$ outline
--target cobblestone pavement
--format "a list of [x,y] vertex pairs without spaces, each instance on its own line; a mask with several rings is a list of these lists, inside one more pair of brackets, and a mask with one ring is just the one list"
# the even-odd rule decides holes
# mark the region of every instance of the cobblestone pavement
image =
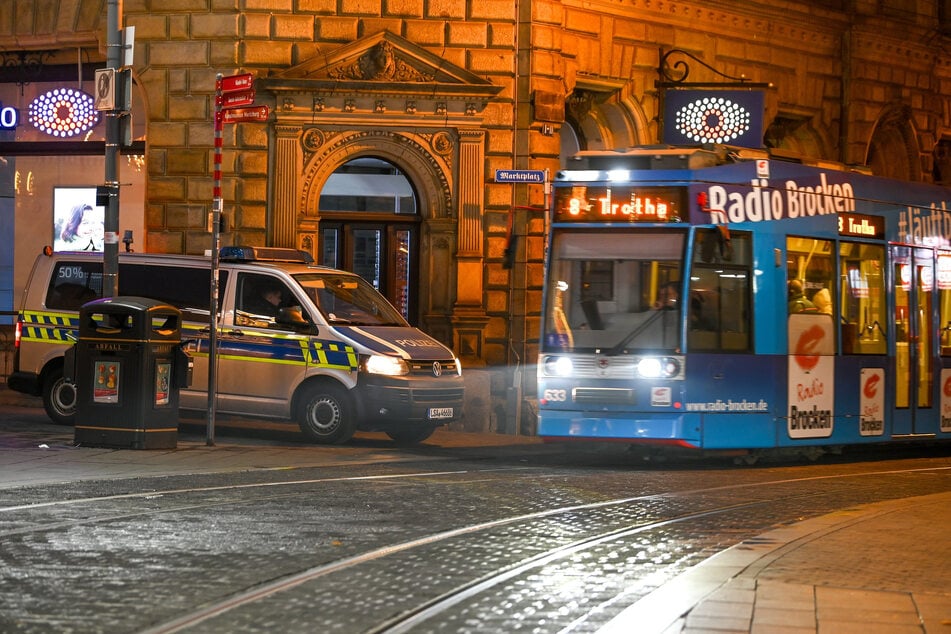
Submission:
[[40,409],[0,407],[0,631],[9,632],[544,632],[940,632],[951,629],[951,539],[951,466],[945,453],[895,455],[897,460],[735,468],[727,464],[642,465],[616,454],[606,458],[572,454],[530,438],[438,432],[424,447],[406,450],[370,434],[345,447],[312,447],[282,429],[265,436],[223,436],[216,446],[205,446],[199,429],[188,429],[174,450],[140,451],[72,447],[69,430],[45,423]]

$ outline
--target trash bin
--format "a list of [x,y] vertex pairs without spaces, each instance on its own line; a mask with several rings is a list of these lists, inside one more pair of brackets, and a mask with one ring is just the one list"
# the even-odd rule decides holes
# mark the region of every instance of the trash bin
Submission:
[[77,403],[75,419],[75,442],[80,445],[140,449],[177,448],[179,389],[190,384],[191,360],[181,347],[181,312],[173,306],[148,298],[129,296],[93,300],[81,307],[78,338],[66,360],[66,373],[77,385]]

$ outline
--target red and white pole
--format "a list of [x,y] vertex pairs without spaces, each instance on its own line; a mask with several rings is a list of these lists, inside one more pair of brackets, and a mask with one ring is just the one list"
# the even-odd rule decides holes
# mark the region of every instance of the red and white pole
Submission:
[[210,319],[208,361],[208,396],[206,445],[211,446],[215,444],[214,440],[217,358],[219,276],[219,261],[220,223],[223,204],[221,186],[222,140],[223,136],[222,91],[222,74],[218,73],[216,77],[214,120],[214,144],[213,203],[211,217],[211,273],[210,296]]

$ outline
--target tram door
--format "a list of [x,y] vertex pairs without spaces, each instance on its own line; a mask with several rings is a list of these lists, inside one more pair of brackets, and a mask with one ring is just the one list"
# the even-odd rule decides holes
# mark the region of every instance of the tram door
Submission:
[[935,342],[933,338],[936,328],[934,321],[934,254],[931,249],[900,246],[891,246],[894,281],[895,312],[894,321],[895,407],[892,432],[897,435],[923,433],[926,428],[925,414],[934,407],[934,358],[932,352]]

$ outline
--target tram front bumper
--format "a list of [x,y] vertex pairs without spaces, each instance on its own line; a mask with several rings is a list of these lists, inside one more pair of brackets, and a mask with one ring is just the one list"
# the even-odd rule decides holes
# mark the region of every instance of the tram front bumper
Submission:
[[701,432],[699,424],[693,417],[682,414],[647,413],[635,414],[628,413],[613,415],[602,413],[595,415],[585,412],[571,412],[545,411],[539,414],[537,435],[547,440],[584,440],[652,443],[662,445],[676,445],[694,448],[699,448],[701,444]]

